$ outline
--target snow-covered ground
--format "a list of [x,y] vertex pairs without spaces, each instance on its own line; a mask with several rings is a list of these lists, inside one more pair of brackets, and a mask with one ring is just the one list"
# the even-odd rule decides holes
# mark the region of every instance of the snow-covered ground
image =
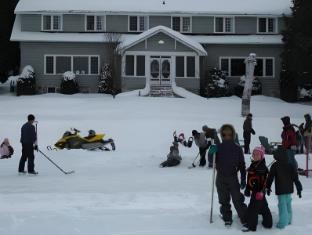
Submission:
[[[135,96],[131,93],[113,97],[94,94],[81,94],[69,96],[54,94],[15,97],[7,94],[0,95],[0,140],[8,136],[16,152],[11,160],[0,160],[0,234],[7,235],[15,234],[32,235],[130,235],[144,234],[153,235],[168,234],[173,235],[206,234],[234,234],[241,233],[236,212],[234,212],[234,223],[231,229],[224,228],[223,223],[219,218],[217,195],[215,195],[214,214],[214,224],[209,223],[212,171],[206,168],[187,169],[197,152],[195,145],[190,149],[180,146],[180,150],[183,160],[179,167],[162,169],[157,166],[165,159],[172,141],[172,131],[183,132],[189,137],[192,129],[200,130],[203,124],[218,128],[224,123],[233,123],[241,138],[243,119],[240,115],[241,100],[236,97],[214,99],[194,98],[147,98]],[[280,117],[290,114],[292,122],[299,124],[303,121],[303,115],[311,110],[310,106],[284,103],[278,99],[261,96],[252,97],[252,112],[254,116],[253,124],[257,134],[268,136],[271,141],[279,141],[282,127]],[[64,175],[44,158],[37,153],[35,163],[39,176],[18,176],[17,170],[21,149],[19,142],[20,128],[29,113],[33,113],[38,121],[39,146],[44,151],[65,170],[76,170],[73,175]],[[91,152],[80,150],[47,151],[46,146],[54,143],[70,126],[80,129],[84,135],[90,129],[105,133],[116,141],[116,152]],[[309,234],[312,229],[311,217],[312,213],[312,193],[311,178],[300,177],[304,188],[302,200],[294,194],[293,199],[294,218],[292,225],[281,231],[275,228],[267,230],[258,224],[258,234]],[[275,224],[278,217],[277,200],[274,194],[268,198]],[[297,158],[301,167],[306,159],[300,154]],[[257,137],[252,136],[252,147],[259,144]],[[273,159],[267,155],[267,164]],[[246,154],[246,162],[250,161]]]

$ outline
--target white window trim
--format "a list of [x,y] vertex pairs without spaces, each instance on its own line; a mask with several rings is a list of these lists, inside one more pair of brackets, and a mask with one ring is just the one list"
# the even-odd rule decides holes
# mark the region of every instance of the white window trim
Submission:
[[[88,76],[96,76],[100,74],[100,56],[98,55],[77,55],[59,54],[45,54],[44,57],[44,75],[61,75],[64,73],[56,73],[56,57],[71,57],[71,71],[76,75],[83,76],[87,75]],[[76,74],[74,70],[73,72],[73,58],[76,57],[88,57],[88,70],[89,70],[87,74]],[[98,59],[98,72],[95,74],[91,74],[91,57],[97,57]],[[53,73],[46,73],[46,57],[53,57]]]
[[[145,31],[149,29],[149,16],[147,15],[128,15],[128,32],[141,32]],[[137,30],[130,30],[130,17],[136,17],[137,19]],[[140,17],[144,17],[146,21],[145,24],[145,29],[143,30],[144,31],[140,30]]]
[[[124,64],[125,68],[123,70],[122,75],[125,77],[133,77],[131,78],[135,77],[142,78],[146,77],[146,65],[145,68],[144,75],[137,75],[137,56],[144,56],[145,58],[145,62],[146,60],[146,55],[142,54],[126,54],[124,57]],[[134,56],[134,75],[127,75],[126,72],[126,56]]]
[[[186,15],[171,15],[171,29],[173,29],[173,18],[180,18],[180,31],[178,32],[183,33],[192,33],[192,16]],[[190,20],[190,31],[183,31],[183,18],[189,18]]]
[[[263,76],[256,76],[254,77],[265,78],[275,78],[275,57],[256,57],[256,59],[262,59],[263,61]],[[219,68],[221,71],[221,60],[224,59],[228,59],[228,63],[229,67],[228,76],[229,77],[237,78],[242,76],[244,75],[238,76],[232,76],[231,73],[231,59],[246,59],[246,57],[237,56],[222,56],[220,57],[219,58]],[[267,76],[266,73],[266,60],[268,59],[272,59],[273,73],[273,75],[271,76]]]
[[[197,64],[196,57],[197,59],[196,55],[188,55],[182,56],[178,55],[175,57],[184,57],[184,76],[182,77],[180,77],[176,75],[177,78],[183,78],[190,79],[198,77],[195,75],[197,75],[196,72]],[[194,70],[195,72],[194,77],[188,77],[187,74],[187,57],[194,57],[195,61],[195,66]],[[176,70],[176,63],[174,69]]]
[[[214,33],[217,34],[234,34],[236,29],[235,28],[235,16],[231,16],[221,15],[223,16],[219,15],[221,16],[214,16]],[[216,18],[223,18],[223,32],[217,32],[216,29]],[[226,25],[225,17],[226,18],[230,18],[232,19],[231,23],[232,21],[232,30],[231,32],[227,32],[225,31]]]
[[[276,17],[257,17],[257,34],[277,34],[278,30],[278,18]],[[266,20],[266,32],[259,32],[259,19],[261,18],[265,18]],[[272,32],[268,32],[269,27],[268,23],[270,21],[267,19],[271,18],[274,19],[274,31]]]
[[[61,14],[42,14],[41,17],[41,31],[51,32],[52,31],[56,32],[61,31],[63,31],[63,15]],[[59,16],[60,18],[60,29],[57,30],[53,29],[53,17],[55,16]],[[51,16],[51,29],[44,29],[44,16]]]
[[[102,14],[86,14],[85,17],[85,31],[90,32],[101,32],[106,31],[107,25],[107,19],[106,15]],[[94,16],[94,29],[92,30],[88,30],[87,27],[87,16]],[[105,27],[101,30],[97,30],[97,16],[105,17],[104,18],[104,23],[103,27]]]

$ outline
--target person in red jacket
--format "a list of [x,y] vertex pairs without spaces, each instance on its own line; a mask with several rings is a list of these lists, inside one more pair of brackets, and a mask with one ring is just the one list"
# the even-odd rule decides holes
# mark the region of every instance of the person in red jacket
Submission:
[[297,143],[296,136],[296,132],[293,126],[290,122],[290,118],[289,116],[285,116],[281,118],[281,119],[283,123],[284,124],[283,129],[281,136],[282,140],[282,146],[286,149],[291,149],[295,151],[296,149]]

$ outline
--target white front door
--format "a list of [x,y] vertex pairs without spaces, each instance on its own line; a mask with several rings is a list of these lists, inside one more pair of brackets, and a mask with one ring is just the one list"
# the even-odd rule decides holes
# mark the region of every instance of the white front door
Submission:
[[170,84],[171,80],[171,57],[169,56],[151,56],[150,59],[150,78],[151,84],[156,85],[163,85]]

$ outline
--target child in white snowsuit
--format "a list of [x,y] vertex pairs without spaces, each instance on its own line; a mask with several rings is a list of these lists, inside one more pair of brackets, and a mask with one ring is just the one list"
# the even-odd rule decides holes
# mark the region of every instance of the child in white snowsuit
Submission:
[[250,202],[248,206],[246,218],[247,222],[247,226],[243,230],[244,232],[251,231],[256,231],[257,226],[258,222],[258,215],[262,215],[263,219],[261,224],[266,228],[272,228],[272,217],[265,195],[265,190],[266,182],[269,171],[266,165],[264,155],[265,149],[262,147],[256,147],[252,153],[252,162],[250,166],[247,170],[248,174],[247,175],[247,183],[246,188],[244,194],[247,198],[251,196]]
[[173,144],[170,148],[170,151],[168,155],[167,156],[167,160],[160,164],[160,167],[170,167],[179,165],[182,159],[180,155],[179,156],[178,144],[177,142],[173,142]]
[[278,197],[279,220],[276,227],[282,229],[286,226],[292,223],[292,216],[291,195],[294,191],[294,184],[296,185],[297,193],[300,199],[301,198],[302,186],[299,180],[297,171],[289,161],[287,155],[287,149],[281,146],[273,153],[276,161],[271,167],[267,181],[267,194],[269,195],[271,191],[271,185],[275,179],[275,193]]
[[13,156],[14,150],[10,144],[8,139],[6,137],[2,143],[1,142],[0,149],[0,158],[2,159],[7,158],[11,158],[12,154]]

